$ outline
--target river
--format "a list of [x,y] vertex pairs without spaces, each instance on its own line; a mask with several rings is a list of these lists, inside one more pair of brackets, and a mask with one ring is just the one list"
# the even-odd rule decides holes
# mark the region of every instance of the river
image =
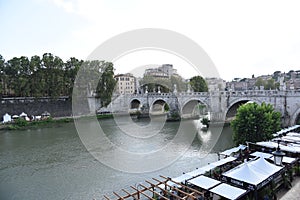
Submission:
[[[19,200],[42,199],[102,199],[104,194],[108,194],[138,183],[150,178],[162,175],[173,177],[179,176],[183,172],[187,172],[217,160],[216,152],[224,150],[233,146],[232,137],[232,132],[230,127],[225,127],[222,132],[218,133],[218,127],[210,127],[208,131],[202,131],[199,127],[199,121],[190,121],[188,124],[197,130],[196,136],[188,149],[176,160],[170,163],[166,167],[164,160],[152,160],[151,163],[161,163],[162,168],[154,171],[139,173],[130,173],[113,169],[99,161],[88,152],[78,136],[74,123],[59,124],[51,125],[47,127],[24,130],[10,131],[0,131],[0,199],[15,199]],[[151,137],[151,142],[143,138],[134,138],[128,139],[129,136],[123,133],[122,129],[116,123],[114,119],[106,119],[99,122],[108,139],[117,146],[126,147],[130,151],[146,152],[163,147],[173,140],[178,132],[180,122],[171,122],[163,124],[158,133]],[[149,129],[149,122],[146,118],[141,120],[135,120],[136,125]],[[108,160],[109,157],[122,160],[121,155],[105,154]],[[143,171],[143,162],[137,162],[135,167]],[[136,132],[135,135],[142,134],[139,130],[132,127],[131,132]],[[171,158],[177,152],[171,153],[167,152]],[[176,145],[178,149],[182,148],[180,143]],[[88,127],[94,125],[87,122]],[[156,126],[155,122],[150,126]]]

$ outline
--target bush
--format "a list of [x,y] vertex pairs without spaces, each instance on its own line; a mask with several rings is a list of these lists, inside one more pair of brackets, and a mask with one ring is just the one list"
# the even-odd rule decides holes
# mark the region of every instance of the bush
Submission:
[[246,141],[251,142],[256,142],[268,140],[274,136],[272,134],[276,132],[280,129],[280,122],[281,113],[274,111],[273,105],[263,103],[260,105],[256,103],[248,103],[239,107],[235,119],[231,123],[232,128],[234,133],[233,138],[236,144],[244,144]]
[[20,127],[24,127],[28,125],[28,122],[23,118],[19,118],[15,120],[14,121],[14,125]]

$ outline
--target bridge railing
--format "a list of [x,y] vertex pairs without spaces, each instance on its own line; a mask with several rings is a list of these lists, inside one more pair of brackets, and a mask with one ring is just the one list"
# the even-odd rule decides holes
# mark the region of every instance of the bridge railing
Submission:
[[297,95],[295,96],[300,96],[300,90],[288,90],[284,91],[274,90],[246,90],[244,91],[220,91],[200,92],[189,92],[169,93],[152,93],[136,94],[132,94],[129,96],[134,97],[138,97],[157,96],[171,96],[175,95],[176,96],[212,96],[216,95],[225,96],[268,96],[272,95],[276,96],[280,95],[285,96],[292,96]]

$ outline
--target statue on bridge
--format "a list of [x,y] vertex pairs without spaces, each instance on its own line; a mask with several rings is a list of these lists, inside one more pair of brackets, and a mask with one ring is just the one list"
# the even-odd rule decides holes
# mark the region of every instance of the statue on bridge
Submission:
[[173,93],[175,93],[176,95],[177,91],[177,86],[178,85],[174,84],[174,88]]
[[188,82],[187,89],[187,93],[190,93],[191,91],[191,86]]

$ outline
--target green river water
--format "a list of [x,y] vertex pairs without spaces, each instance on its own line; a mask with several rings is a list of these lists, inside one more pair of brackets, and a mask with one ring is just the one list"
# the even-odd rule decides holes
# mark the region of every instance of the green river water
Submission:
[[[199,121],[190,121],[190,126],[197,130],[196,136],[189,149],[178,159],[167,166],[154,171],[142,173],[130,173],[117,170],[103,164],[91,155],[86,149],[77,133],[74,123],[56,124],[46,127],[24,130],[8,131],[0,130],[0,200],[15,199],[21,200],[40,199],[102,199],[104,194],[109,194],[122,188],[126,188],[131,185],[135,185],[144,180],[161,175],[172,177],[180,176],[183,172],[187,172],[217,160],[216,152],[222,151],[233,146],[232,137],[232,131],[229,127],[225,127],[219,135],[216,127],[212,127],[207,131],[202,131],[199,127]],[[114,119],[106,119],[99,122],[103,130],[111,142],[121,147],[125,147],[134,152],[135,151],[147,152],[158,148],[167,144],[174,138],[177,133],[180,122],[170,122],[165,124],[156,135],[152,137],[150,141],[143,138],[137,138],[127,139],[131,136],[125,135],[116,123]],[[136,125],[149,129],[147,119],[135,120]],[[106,157],[116,160],[123,155],[109,155]],[[136,132],[135,135],[140,133],[140,129],[136,129],[132,127],[131,132]],[[135,163],[137,168],[142,167],[142,162]],[[86,126],[93,126],[92,122],[86,121]],[[165,164],[162,160],[152,160],[155,162]],[[182,144],[178,144],[176,150],[180,150]],[[107,151],[100,147],[99,151]],[[155,122],[150,126],[156,126]]]

